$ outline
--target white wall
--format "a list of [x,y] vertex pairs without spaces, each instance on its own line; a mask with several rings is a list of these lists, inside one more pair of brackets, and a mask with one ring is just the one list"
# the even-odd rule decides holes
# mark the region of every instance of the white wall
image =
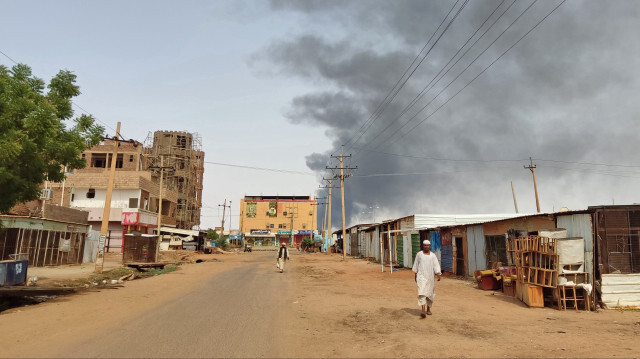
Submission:
[[[72,208],[80,207],[83,208],[104,208],[106,193],[106,189],[95,189],[95,198],[86,198],[88,188],[74,188],[73,191],[74,195],[74,199],[71,203]],[[112,193],[111,208],[129,208],[129,199],[132,198],[140,199],[141,195],[141,189],[114,189]]]

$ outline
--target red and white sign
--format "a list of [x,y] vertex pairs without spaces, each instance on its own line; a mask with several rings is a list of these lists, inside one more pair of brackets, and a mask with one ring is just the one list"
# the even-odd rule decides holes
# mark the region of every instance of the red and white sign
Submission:
[[134,225],[138,223],[139,217],[139,213],[137,212],[123,212],[122,223],[124,225]]

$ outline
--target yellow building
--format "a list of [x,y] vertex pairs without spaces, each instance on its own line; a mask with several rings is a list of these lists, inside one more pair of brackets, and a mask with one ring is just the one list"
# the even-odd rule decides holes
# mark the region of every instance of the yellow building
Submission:
[[306,237],[313,239],[314,234],[317,234],[317,201],[309,196],[245,196],[240,202],[240,229],[246,242],[258,246],[276,246],[283,242],[296,247]]

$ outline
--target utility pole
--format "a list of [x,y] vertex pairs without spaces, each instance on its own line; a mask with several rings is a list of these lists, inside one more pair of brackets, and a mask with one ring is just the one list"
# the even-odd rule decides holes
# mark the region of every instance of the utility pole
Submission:
[[532,159],[530,156],[530,166],[524,166],[525,169],[529,169],[532,173],[533,177],[533,181],[535,194],[536,201],[537,213],[540,213],[540,207],[538,193],[536,180],[535,171],[536,165],[533,164]]
[[[317,225],[317,215],[317,206],[324,205],[325,205],[325,218],[324,220],[326,220],[326,202],[318,202],[318,199],[325,199],[328,197],[315,197],[316,203],[313,203],[312,206],[316,206],[316,210],[314,210],[314,213],[315,215],[312,223],[314,223]],[[322,229],[323,237],[324,239],[324,221],[323,221],[322,225]],[[315,238],[312,238],[314,240],[314,244],[315,242]],[[312,232],[312,237],[313,237],[313,230]]]
[[294,243],[294,220],[296,207],[285,207],[290,211],[291,215],[291,222],[290,237],[290,241],[289,245],[292,246]]
[[[329,247],[333,244],[331,243],[332,237],[331,228],[332,222],[331,220],[332,216],[331,212],[332,202],[332,187],[333,189],[332,183],[333,179],[326,179],[324,178],[322,179],[328,181],[328,186],[319,186],[319,188],[329,188],[328,201],[327,211],[328,213],[326,231],[328,231],[328,237],[325,237],[327,241],[327,250],[326,254],[330,253],[329,252]],[[325,231],[325,236],[326,236],[327,233]]]
[[220,203],[218,206],[223,208],[222,225],[221,223],[222,228],[221,229],[221,233],[220,238],[223,238],[224,234],[224,227],[226,212],[226,208],[231,208],[231,200],[230,203],[227,207],[226,203],[227,201],[225,198],[224,204],[220,205]]
[[230,212],[229,225],[229,230],[231,234],[232,225],[232,221],[231,223],[232,217],[232,213],[231,206],[232,202],[230,199],[229,204],[229,206],[228,207]]
[[115,175],[116,162],[119,143],[120,127],[121,123],[117,121],[116,133],[114,139],[114,147],[112,155],[112,158],[104,207],[99,240],[98,247],[98,252],[95,267],[95,272],[100,274],[103,272],[104,258],[104,246],[108,229],[111,201]]
[[331,168],[327,167],[327,169],[340,170],[340,176],[334,176],[334,178],[339,178],[340,180],[341,195],[342,215],[342,238],[343,242],[342,245],[343,257],[343,261],[346,257],[346,222],[345,215],[344,192],[344,179],[351,176],[350,174],[344,175],[344,169],[357,169],[357,167],[352,167],[344,168],[344,157],[351,157],[351,155],[346,156],[342,153],[338,156],[331,156],[332,158],[335,157],[339,158],[340,167],[336,168]]
[[159,194],[158,212],[157,221],[157,233],[158,237],[157,241],[156,250],[155,261],[158,262],[160,244],[162,241],[161,227],[162,221],[162,211],[163,193],[164,187],[163,189],[164,170],[174,170],[174,168],[169,166],[164,166],[164,155],[160,155],[160,166],[149,166],[149,169],[160,169]]
[[511,186],[513,199],[515,208],[515,212],[518,213],[519,213],[517,204],[516,199],[515,192],[512,180],[511,182]]

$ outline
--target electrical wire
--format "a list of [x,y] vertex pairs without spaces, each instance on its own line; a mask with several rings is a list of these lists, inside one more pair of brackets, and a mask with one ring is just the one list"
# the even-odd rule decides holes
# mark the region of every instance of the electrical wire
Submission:
[[572,164],[587,165],[600,166],[619,167],[636,168],[640,168],[640,165],[633,165],[611,164],[597,163],[581,162],[577,162],[558,160],[541,159],[537,158],[533,158],[533,160],[547,162],[561,163]]
[[[508,11],[515,4],[516,0],[513,0],[509,6],[495,19],[491,25],[486,28],[482,35],[477,38],[472,45],[468,47],[466,51],[443,73],[442,73],[447,67],[465,47],[496,12],[504,2],[504,0],[498,4],[498,5],[477,29],[439,71],[421,91],[401,112],[395,119],[389,122],[387,126],[380,131],[374,138],[368,141],[368,143],[372,143],[389,128],[396,122],[398,121],[413,107],[449,73],[453,67],[457,65],[459,61],[463,59],[466,55],[487,33]],[[414,118],[432,102],[430,102],[423,107],[413,116],[406,121],[409,122]]]
[[404,154],[399,154],[374,150],[365,150],[371,152],[393,156],[400,157],[419,159],[431,160],[438,161],[463,162],[516,162],[529,161],[529,158],[523,159],[490,159],[486,160],[480,159],[455,159],[443,158],[420,156],[416,155]]
[[[390,145],[396,142],[410,133],[418,126],[438,112],[443,107],[456,97],[458,94],[464,90],[489,69],[509,51],[519,43],[523,39],[535,29],[564,3],[567,0],[563,0],[540,20],[529,30],[523,35],[513,44],[479,73],[469,82],[429,115],[420,121],[409,130],[402,135],[391,142]],[[525,10],[525,13],[529,8],[538,1],[536,0]],[[518,20],[523,13],[513,22]],[[452,82],[460,76],[459,74]],[[443,92],[441,91],[436,98]],[[446,89],[450,85],[447,85]],[[393,136],[393,135],[387,139],[387,140]]]
[[317,173],[310,172],[306,172],[287,170],[275,169],[271,168],[255,167],[251,166],[239,165],[223,163],[207,161],[203,161],[204,163],[222,166],[249,169],[255,170],[259,170],[273,172],[293,174],[302,175],[306,175],[315,176]]
[[[355,144],[368,129],[375,120],[376,118],[383,110],[395,97],[415,71],[419,65],[415,67],[407,79],[403,81],[404,77],[410,70],[419,58],[438,31],[440,29],[456,6],[461,0],[457,0],[443,19],[439,26],[433,33],[423,47],[392,88],[387,94],[381,103],[379,103],[375,110],[361,126],[357,132],[362,131],[354,143]],[[347,145],[353,140],[356,135],[354,134],[343,146]],[[421,63],[435,45],[435,42],[420,62]],[[388,96],[392,96],[391,100]],[[401,82],[403,83],[399,86],[398,86]]]

